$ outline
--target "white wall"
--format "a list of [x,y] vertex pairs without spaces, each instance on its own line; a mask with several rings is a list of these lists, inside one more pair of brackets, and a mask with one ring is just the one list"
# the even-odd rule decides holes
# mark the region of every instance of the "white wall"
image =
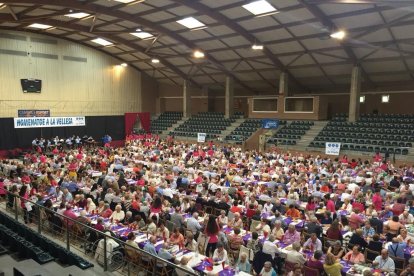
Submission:
[[[121,62],[101,52],[85,46],[52,37],[30,33],[4,31],[0,31],[0,117],[17,117],[17,109],[50,109],[51,116],[80,115],[121,115],[127,112],[136,112],[141,111],[141,73],[133,68],[116,66]],[[23,93],[20,82],[21,78],[34,78],[42,80],[42,90],[41,94],[33,93]],[[86,62],[64,60],[64,56],[80,58],[87,58]],[[35,57],[36,53],[48,54],[50,58],[42,57]],[[36,41],[36,37],[42,39],[42,41]],[[20,56],[24,51],[26,55]]]

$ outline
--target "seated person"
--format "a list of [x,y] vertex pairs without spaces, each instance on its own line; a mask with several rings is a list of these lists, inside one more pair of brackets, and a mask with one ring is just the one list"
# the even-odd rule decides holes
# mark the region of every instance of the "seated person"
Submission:
[[289,217],[293,218],[294,219],[299,219],[301,216],[301,214],[299,210],[298,211],[292,203],[290,206],[289,204],[289,208],[286,212],[286,216]]
[[343,249],[340,241],[338,240],[330,245],[327,252],[328,255],[328,253],[332,254],[335,258],[340,259],[344,254],[344,249]]
[[[319,271],[319,275],[323,275],[322,274],[324,270],[323,263],[321,260],[321,259],[323,255],[322,251],[318,250],[316,251],[315,251],[313,255],[306,263],[307,266],[311,268],[316,269]],[[311,273],[308,273],[309,275],[310,276]],[[313,274],[312,276],[314,276]]]
[[303,245],[304,248],[307,249],[308,249],[313,252],[314,251],[318,250],[322,251],[322,243],[318,238],[316,234],[317,233],[312,233],[310,237]]
[[388,247],[388,254],[392,257],[404,258],[404,251],[407,246],[408,245],[404,242],[400,242],[398,238],[396,237],[395,236],[392,240],[392,242]]
[[378,234],[374,234],[372,238],[372,240],[370,240],[366,248],[370,250],[378,252],[378,253],[381,252],[383,245],[383,244],[380,240],[380,236]]
[[394,272],[395,270],[395,264],[393,260],[389,257],[387,249],[382,249],[381,251],[381,255],[377,256],[373,262],[372,264],[374,268],[379,269],[381,272],[386,273]]
[[266,261],[262,269],[259,274],[259,275],[264,276],[277,276],[277,274],[273,267],[272,268],[272,263],[270,261]]
[[323,267],[326,274],[326,275],[335,276],[341,276],[342,265],[340,264],[338,259],[332,254],[331,253],[327,253]]
[[348,252],[342,259],[349,263],[356,264],[364,263],[365,262],[365,258],[363,254],[359,251],[359,245],[354,245],[351,251]]
[[323,216],[321,220],[321,224],[326,225],[332,224],[333,220],[332,217],[331,212],[327,210],[328,211],[325,211]]
[[354,245],[358,245],[360,246],[362,250],[367,246],[367,242],[365,240],[362,235],[363,233],[362,229],[357,229],[351,237],[350,241],[349,239],[349,244]]
[[363,236],[366,240],[368,238],[372,238],[375,233],[375,230],[371,225],[369,221],[367,221],[366,220],[365,225],[363,228],[362,226]]

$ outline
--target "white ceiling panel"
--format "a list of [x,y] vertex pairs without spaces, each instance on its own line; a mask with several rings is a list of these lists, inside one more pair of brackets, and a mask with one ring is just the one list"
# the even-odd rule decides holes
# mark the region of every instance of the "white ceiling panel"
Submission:
[[270,26],[275,26],[280,25],[270,16],[266,16],[262,17],[256,17],[246,20],[239,22],[238,24],[242,26],[244,29],[249,30],[253,30],[262,28]]
[[286,43],[281,43],[265,46],[268,48],[274,53],[278,54],[285,53],[301,51],[305,50],[304,49],[298,42],[294,41]]
[[258,39],[259,41],[263,42],[280,40],[289,38],[293,37],[284,29],[274,29],[276,30],[271,30],[263,32],[259,32],[254,34]]
[[292,11],[286,12],[281,12],[273,16],[277,19],[277,20],[284,24],[288,23],[301,21],[309,19],[313,19],[315,17],[305,8],[301,8]]
[[362,65],[365,70],[369,73],[374,72],[386,72],[399,71],[403,71],[405,70],[404,65],[400,60],[394,60],[396,61],[378,62],[363,62]]

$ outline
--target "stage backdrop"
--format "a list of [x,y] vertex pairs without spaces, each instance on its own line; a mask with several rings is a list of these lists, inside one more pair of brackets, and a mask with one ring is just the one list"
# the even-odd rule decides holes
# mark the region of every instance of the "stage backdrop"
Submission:
[[125,137],[131,134],[133,130],[133,127],[137,119],[139,118],[141,123],[142,128],[148,133],[150,132],[150,113],[148,112],[143,112],[139,113],[125,113]]
[[85,116],[86,126],[70,127],[37,128],[15,129],[14,126],[14,118],[0,118],[0,150],[6,150],[16,148],[25,148],[31,146],[31,142],[34,138],[39,137],[49,138],[57,136],[66,138],[72,135],[77,135],[82,136],[86,135],[94,137],[95,140],[100,142],[102,137],[106,134],[108,134],[112,137],[113,141],[118,140],[124,140],[125,127],[124,122],[124,116]]

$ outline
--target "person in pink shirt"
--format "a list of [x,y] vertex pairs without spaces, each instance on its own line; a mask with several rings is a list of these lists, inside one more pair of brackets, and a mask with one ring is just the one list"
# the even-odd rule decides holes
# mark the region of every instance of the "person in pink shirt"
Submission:
[[380,193],[380,189],[378,188],[377,188],[374,195],[373,195],[372,199],[372,203],[376,211],[381,211],[382,209],[383,200]]
[[336,212],[335,208],[335,204],[331,198],[330,199],[330,194],[327,194],[324,196],[325,200],[326,209],[330,211],[331,213],[335,213]]
[[283,237],[283,243],[288,244],[292,244],[295,242],[300,242],[300,236],[299,232],[297,232],[294,225],[292,224],[291,223],[288,227],[288,231],[286,231]]
[[360,213],[359,209],[354,209],[349,218],[349,220],[348,218],[350,228],[353,230],[360,228],[361,224],[365,221],[364,220],[359,214]]
[[[73,212],[72,208],[69,204],[68,206],[67,204],[66,209],[63,213],[64,216],[67,217],[71,218],[71,219],[75,220],[77,219],[77,215]],[[64,223],[68,228],[72,226],[74,223],[72,220],[64,220]]]

